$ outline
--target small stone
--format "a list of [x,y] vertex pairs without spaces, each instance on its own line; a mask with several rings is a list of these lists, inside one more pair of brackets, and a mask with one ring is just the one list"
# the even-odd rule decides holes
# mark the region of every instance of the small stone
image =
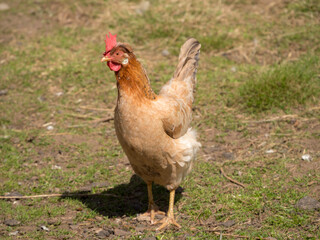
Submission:
[[22,194],[16,191],[11,192],[4,195],[6,196],[10,196],[11,197],[16,196],[18,198],[24,195],[22,195]]
[[50,231],[49,228],[45,227],[47,226],[42,225],[41,227],[40,225],[41,230],[48,231]]
[[38,176],[34,176],[29,179],[32,181],[38,181],[39,179],[39,177]]
[[43,96],[40,96],[37,98],[39,102],[43,102],[47,99]]
[[47,222],[48,225],[52,225],[56,226],[60,225],[60,222],[54,219],[49,219]]
[[309,154],[306,154],[302,155],[302,160],[309,162],[313,161],[312,160],[312,158]]
[[114,231],[114,235],[119,236],[126,236],[131,234],[132,233],[119,229],[115,229]]
[[55,93],[56,96],[59,97],[63,95],[63,92],[62,91],[60,92]]
[[268,151],[267,149],[265,153],[267,154],[271,154],[275,152],[273,149],[269,149]]
[[52,130],[55,128],[51,125],[49,125],[48,127],[47,125],[47,130],[51,131]]
[[10,231],[9,236],[15,236],[20,232],[18,231],[13,231],[15,232],[11,232]]
[[166,49],[165,49],[161,52],[164,57],[166,57],[170,55],[169,51]]
[[70,229],[75,230],[79,228],[79,226],[77,225],[70,225],[70,227],[69,225]]
[[10,9],[9,5],[5,3],[0,3],[0,11],[4,11]]
[[12,141],[14,144],[19,144],[20,143],[20,139],[18,138],[13,138]]
[[45,71],[40,74],[42,77],[49,75],[48,74],[48,72]]
[[81,187],[77,190],[80,192],[89,192],[93,189],[92,188],[91,186],[85,186]]
[[150,2],[148,1],[142,1],[138,6],[136,9],[136,13],[140,15],[144,14],[145,12],[149,10],[150,6]]
[[51,169],[55,170],[58,169],[56,170],[61,170],[62,169],[61,166],[56,165],[52,165]]
[[237,223],[233,220],[229,220],[225,222],[220,225],[227,227],[230,227],[236,224]]
[[119,224],[121,223],[121,219],[120,218],[116,218],[115,221],[118,225]]
[[222,156],[224,159],[233,160],[234,158],[234,154],[229,152],[224,152],[222,155]]
[[144,232],[146,228],[146,226],[141,224],[140,224],[134,229],[138,232]]
[[4,223],[5,225],[10,226],[18,226],[21,222],[14,219],[7,219],[9,220],[5,220]]
[[143,221],[150,221],[150,216],[142,215],[144,214],[139,214],[136,218],[136,220],[140,222]]
[[148,237],[146,238],[141,239],[143,240],[157,240],[157,238],[155,237]]
[[0,96],[2,96],[7,95],[8,91],[7,89],[3,89],[1,90],[0,91]]
[[109,237],[111,234],[111,232],[103,229],[100,229],[96,231],[97,236],[102,238],[105,237]]
[[236,72],[237,70],[238,69],[234,66],[232,66],[230,70],[233,72]]
[[300,209],[307,210],[315,210],[320,209],[320,202],[313,198],[308,196],[305,196],[296,203],[295,207]]

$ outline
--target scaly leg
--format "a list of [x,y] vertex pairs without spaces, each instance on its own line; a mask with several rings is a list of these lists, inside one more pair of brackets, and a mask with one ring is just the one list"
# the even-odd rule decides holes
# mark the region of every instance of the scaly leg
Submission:
[[169,225],[172,224],[179,228],[181,228],[181,227],[176,221],[174,218],[173,207],[174,206],[175,190],[171,190],[170,193],[169,207],[168,212],[166,217],[159,221],[154,224],[162,223],[163,224],[156,229],[158,231],[163,229]]
[[158,206],[154,203],[152,191],[152,183],[147,183],[148,195],[148,209],[146,213],[142,214],[144,216],[150,216],[151,224],[155,223],[154,222],[154,219],[156,214],[163,215],[165,215],[165,213],[159,210]]

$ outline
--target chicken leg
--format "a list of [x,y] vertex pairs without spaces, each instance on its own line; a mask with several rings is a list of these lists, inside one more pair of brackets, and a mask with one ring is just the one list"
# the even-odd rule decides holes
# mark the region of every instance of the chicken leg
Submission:
[[150,216],[151,225],[152,224],[154,223],[154,219],[156,214],[163,215],[165,215],[165,212],[160,211],[157,205],[154,203],[152,191],[152,183],[147,183],[148,195],[148,208],[147,212],[143,213],[142,216]]
[[174,217],[173,206],[174,206],[175,190],[171,190],[170,193],[169,208],[167,214],[167,216],[159,221],[158,221],[155,223],[154,224],[162,223],[163,224],[156,229],[158,231],[159,231],[163,229],[169,225],[172,224],[179,228],[181,228],[181,227],[176,221]]

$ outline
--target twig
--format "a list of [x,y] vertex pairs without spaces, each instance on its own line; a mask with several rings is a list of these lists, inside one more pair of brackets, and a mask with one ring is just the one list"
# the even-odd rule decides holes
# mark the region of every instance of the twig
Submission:
[[307,109],[307,111],[320,110],[320,106],[315,106],[317,107],[313,107],[309,109]]
[[237,235],[230,234],[224,233],[213,231],[211,231],[215,234],[221,236],[226,236],[238,238],[249,238],[247,239],[251,238],[247,236]]
[[[212,231],[214,234],[222,236],[226,236],[238,238],[245,238],[250,239],[252,238],[248,236],[236,235],[224,233],[213,231]],[[269,239],[267,238],[255,237],[254,239]]]
[[69,116],[81,119],[86,119],[91,118],[92,119],[96,119],[98,118],[88,115],[74,114],[68,113],[70,114],[66,114]]
[[221,52],[216,53],[215,56],[220,56],[231,53],[237,51],[238,51],[243,47],[241,46],[234,48]]
[[58,104],[55,104],[55,106],[64,108],[74,110],[78,109],[76,110],[80,109],[78,108],[87,110],[100,111],[113,112],[114,110],[114,108],[110,109],[111,108],[98,108],[87,106],[70,106]]
[[105,111],[110,112],[114,111],[114,109],[110,109],[98,108],[83,106],[79,106],[79,108],[88,110],[101,111]]
[[297,34],[304,33],[308,30],[305,29],[301,31],[299,31],[291,32],[280,35],[279,34],[276,38],[279,40],[283,38],[284,37],[285,37]]
[[254,44],[252,43],[247,43],[249,44],[241,45],[239,46],[225,51],[216,53],[215,56],[221,56],[227,54],[229,54],[236,51],[239,51],[244,48],[249,47]]
[[87,127],[90,125],[88,124],[80,124],[76,125],[71,125],[64,127],[67,128],[78,128]]
[[111,117],[105,118],[101,118],[90,121],[93,123],[108,122],[115,119],[114,118],[113,116]]
[[280,121],[288,119],[293,119],[299,117],[296,115],[283,115],[285,116],[275,117],[270,119],[266,119],[255,121],[243,121],[243,123],[265,123],[277,121]]
[[91,116],[87,115],[71,114],[67,114],[70,116],[82,119],[93,118],[91,119],[94,119],[89,122],[93,123],[108,122],[114,119],[113,115],[112,117],[102,118],[98,118]]
[[[301,118],[297,115],[284,115],[282,116],[276,117],[268,119],[259,120],[255,121],[249,121],[251,120],[245,121],[241,121],[244,123],[265,123],[279,121],[285,121],[289,119],[295,120],[293,119],[299,119],[299,121],[309,121],[317,119],[315,118]],[[308,110],[317,110],[317,108],[312,108]]]
[[245,188],[247,187],[243,184],[227,176],[224,171],[222,167],[221,166],[220,170],[223,176],[232,182],[244,188]]
[[92,196],[107,196],[119,198],[121,196],[113,194],[101,193],[89,194],[91,193],[66,193],[64,194],[45,194],[39,195],[21,196],[0,196],[0,199],[24,199],[41,198],[59,197],[75,197]]
[[48,136],[53,136],[68,135],[74,135],[74,133],[66,132],[60,132],[56,133],[48,133],[40,134],[39,137]]

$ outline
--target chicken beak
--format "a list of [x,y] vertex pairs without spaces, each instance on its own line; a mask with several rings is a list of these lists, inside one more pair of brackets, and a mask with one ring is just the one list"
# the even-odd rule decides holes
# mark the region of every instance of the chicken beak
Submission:
[[111,58],[106,56],[104,56],[101,60],[101,62],[106,62],[111,61]]

